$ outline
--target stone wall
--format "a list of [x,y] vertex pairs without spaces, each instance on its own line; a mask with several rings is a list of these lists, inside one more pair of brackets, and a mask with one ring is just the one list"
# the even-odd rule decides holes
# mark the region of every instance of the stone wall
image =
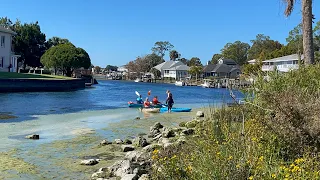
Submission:
[[85,88],[85,80],[83,79],[71,79],[67,80],[63,79],[14,79],[0,79],[0,92],[31,92],[52,91],[72,91]]

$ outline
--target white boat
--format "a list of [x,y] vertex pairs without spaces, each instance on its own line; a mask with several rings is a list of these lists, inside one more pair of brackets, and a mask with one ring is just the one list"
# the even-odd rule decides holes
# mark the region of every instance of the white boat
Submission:
[[175,84],[177,86],[185,86],[185,82],[181,81],[176,81]]
[[208,80],[204,80],[204,83],[200,85],[204,88],[210,88],[211,86],[209,81]]
[[137,82],[144,82],[139,78],[138,78],[134,81]]

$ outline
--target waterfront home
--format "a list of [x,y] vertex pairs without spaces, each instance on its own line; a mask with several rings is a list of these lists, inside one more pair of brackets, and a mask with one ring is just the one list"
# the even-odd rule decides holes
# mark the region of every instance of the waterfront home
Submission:
[[162,63],[154,67],[156,69],[160,71],[161,73],[161,77],[164,78],[173,78],[177,80],[178,79],[189,77],[189,73],[188,72],[190,68],[182,62],[180,61],[174,61],[170,60]]
[[[272,71],[276,70],[282,72],[287,72],[294,69],[298,69],[299,67],[298,62],[299,58],[298,54],[293,54],[291,55],[285,56],[272,59],[263,61],[262,70],[263,71],[265,72]],[[304,55],[301,55],[301,60],[303,60]]]
[[230,59],[226,59],[220,58],[222,59],[219,59],[217,64],[208,64],[204,67],[203,71],[203,75],[204,77],[208,77],[233,78],[238,78],[241,73],[240,67],[234,60]]
[[20,56],[14,54],[14,49],[12,43],[13,36],[17,34],[16,33],[10,29],[10,28],[4,25],[0,25],[0,72],[17,72],[17,66],[18,68],[17,60]]
[[128,72],[128,70],[125,66],[121,66],[117,68],[117,71],[120,72]]

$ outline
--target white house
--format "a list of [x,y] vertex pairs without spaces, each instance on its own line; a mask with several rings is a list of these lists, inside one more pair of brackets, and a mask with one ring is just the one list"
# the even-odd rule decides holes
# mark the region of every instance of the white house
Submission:
[[8,71],[12,72],[16,72],[17,70],[18,65],[17,62],[18,57],[20,57],[19,55],[15,55],[14,52],[12,44],[12,39],[15,34],[17,34],[7,27],[3,25],[0,25],[0,72],[8,72]]
[[189,73],[188,72],[190,68],[186,65],[180,61],[166,61],[154,67],[156,69],[160,71],[161,73],[161,77],[164,78],[172,78],[177,79],[189,77]]
[[121,66],[117,68],[117,71],[120,72],[128,72],[128,70],[125,66]]
[[[299,59],[298,54],[294,54],[286,56],[285,56],[272,59],[263,61],[262,70],[263,71],[267,72],[268,71],[274,71],[275,69],[281,72],[287,72],[294,69],[298,69],[299,68],[298,61]],[[303,60],[304,55],[301,55],[301,60]]]

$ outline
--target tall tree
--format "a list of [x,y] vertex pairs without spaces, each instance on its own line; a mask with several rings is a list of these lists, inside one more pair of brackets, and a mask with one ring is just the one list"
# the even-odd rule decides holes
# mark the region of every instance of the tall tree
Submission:
[[36,67],[41,66],[40,59],[41,57],[44,53],[46,49],[45,45],[46,39],[46,38],[45,34],[41,32],[41,30],[40,26],[38,22],[32,23],[27,24],[27,23],[22,24],[18,19],[11,27],[13,31],[14,31],[18,34],[13,38],[13,44],[15,52],[15,53],[20,55],[22,56],[18,59],[23,63],[24,70],[27,65],[34,67]]
[[105,69],[105,71],[117,71],[118,67],[116,66],[111,65],[107,65]]
[[47,67],[49,68],[53,68],[62,70],[67,76],[71,76],[74,70],[82,67],[86,69],[90,67],[91,66],[91,62],[90,58],[88,54],[84,49],[80,48],[76,48],[73,44],[69,43],[65,43],[67,44],[60,44],[56,46],[51,47],[50,49],[45,52],[41,58],[41,63]]
[[190,64],[189,63],[189,60],[185,58],[179,58],[178,61],[180,61],[186,65]]
[[190,63],[186,65],[191,66],[202,66],[202,64],[200,60],[200,58],[196,57],[192,57],[189,62]]
[[222,54],[215,54],[212,56],[211,63],[212,64],[217,64],[219,59],[223,57]]
[[50,38],[46,43],[46,48],[48,49],[53,46],[55,46],[59,44],[62,44],[69,43],[69,40],[67,39],[62,38],[54,36],[55,37]]
[[248,50],[250,49],[250,45],[247,43],[245,43],[240,41],[236,41],[233,43],[227,43],[221,51],[224,58],[231,59],[235,60],[239,65],[242,65],[246,63],[248,54]]
[[175,60],[177,59],[181,56],[176,50],[172,50],[171,52],[170,50],[170,60],[176,61]]
[[[309,65],[310,64],[314,64],[315,60],[314,59],[313,38],[313,31],[312,26],[313,20],[312,7],[312,0],[301,0],[302,4],[302,23],[303,31],[302,29],[303,39],[303,48],[304,60],[305,64]],[[285,0],[286,4],[286,8],[285,13],[286,16],[290,16],[293,10],[294,6],[296,0]]]
[[146,71],[150,71],[151,69],[159,64],[163,63],[164,61],[161,57],[154,53],[150,54],[149,54],[143,57],[144,62],[148,65],[147,66],[145,70]]
[[94,68],[96,73],[100,73],[101,69],[101,67],[99,66],[95,66]]
[[159,55],[163,60],[164,57],[166,52],[171,50],[174,47],[170,42],[166,41],[159,41],[157,42],[156,42],[154,46],[151,50],[155,53]]
[[13,23],[8,17],[1,17],[0,20],[0,24],[4,25],[8,27],[10,27],[14,24]]
[[253,59],[257,59],[262,51],[265,51],[265,53],[269,53],[275,50],[280,49],[281,49],[282,45],[277,41],[271,40],[269,36],[266,36],[262,34],[258,34],[255,40],[251,40],[252,45],[248,52],[248,58],[249,60]]

